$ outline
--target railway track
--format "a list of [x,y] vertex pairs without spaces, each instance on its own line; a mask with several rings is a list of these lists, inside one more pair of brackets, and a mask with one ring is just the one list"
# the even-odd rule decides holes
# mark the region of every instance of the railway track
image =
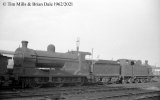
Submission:
[[84,86],[82,87],[71,87],[55,88],[46,88],[34,89],[30,89],[24,90],[20,89],[15,91],[5,91],[0,93],[0,98],[3,99],[17,98],[21,98],[36,97],[51,96],[56,98],[60,98],[62,96],[71,95],[75,95],[89,93],[105,92],[110,91],[118,91],[123,90],[134,89],[136,88],[128,88],[116,87],[112,87],[96,86]]
[[[126,93],[120,93],[115,95],[105,96],[101,96],[97,97],[87,98],[87,100],[160,100],[160,91],[149,91],[151,92],[148,91],[146,92],[138,92],[134,93],[136,92],[130,93],[132,92]],[[72,100],[74,100],[73,98]]]
[[[126,88],[122,89],[117,89],[119,90],[114,89],[110,91],[111,90],[102,90],[99,92],[100,91],[93,92],[89,92],[84,94],[76,95],[67,95],[70,97],[65,96],[67,97],[64,96],[63,98],[65,98],[65,100],[160,100],[160,91],[148,90],[144,90],[133,88]],[[154,99],[151,99],[152,98]]]
[[[5,100],[21,100],[22,98],[25,100],[32,100],[31,98],[35,98],[33,100],[83,100],[117,100],[131,100],[133,99],[126,99],[129,98],[137,98],[133,100],[139,100],[140,100],[145,97],[151,97],[150,94],[157,96],[160,96],[157,94],[160,94],[160,91],[144,91],[137,88],[131,88],[115,87],[93,86],[85,86],[81,87],[73,87],[55,88],[48,88],[34,89],[20,90],[22,89],[15,91],[5,91],[0,93],[0,99]],[[138,98],[135,97],[138,96]]]

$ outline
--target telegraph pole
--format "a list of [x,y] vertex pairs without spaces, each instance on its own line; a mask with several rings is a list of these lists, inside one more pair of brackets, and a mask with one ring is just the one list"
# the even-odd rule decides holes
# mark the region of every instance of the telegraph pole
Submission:
[[91,75],[93,71],[94,62],[93,57],[93,51],[94,49],[92,47],[92,56],[91,60],[92,58],[91,70]]
[[81,39],[77,38],[76,45],[77,53],[79,53],[79,50],[80,40]]
[[77,74],[79,70],[80,72],[81,68],[81,55],[79,51],[80,39],[78,38],[77,37],[76,46],[78,59],[78,64],[79,68],[76,72]]

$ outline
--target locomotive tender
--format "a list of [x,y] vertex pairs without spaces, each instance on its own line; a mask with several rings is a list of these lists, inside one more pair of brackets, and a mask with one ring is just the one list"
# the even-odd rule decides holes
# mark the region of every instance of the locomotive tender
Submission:
[[[43,51],[30,49],[27,47],[28,43],[28,41],[22,41],[22,47],[17,48],[15,52],[13,57],[14,63],[12,75],[11,75],[7,73],[4,74],[4,73],[0,75],[0,81],[1,85],[8,83],[9,84],[15,84],[20,85],[23,87],[21,88],[28,87],[39,87],[45,84],[53,85],[57,87],[61,87],[65,84],[73,84],[79,86],[88,83],[102,83],[106,84],[111,83],[125,83],[142,82],[146,82],[150,81],[153,76],[152,74],[150,65],[148,65],[147,60],[145,64],[142,64],[140,60],[136,61],[137,60],[120,59],[116,61],[110,60],[86,60],[84,56],[92,54],[88,52],[72,51],[71,51],[64,53],[60,53],[55,51],[55,47],[54,45],[50,45],[47,47],[47,51]],[[2,65],[1,66],[0,70],[4,70],[7,66],[6,63]],[[6,78],[2,77],[5,76],[9,75],[9,80],[12,82],[5,81]],[[0,58],[6,58],[4,59],[6,62],[9,58],[4,57],[6,56],[1,56]],[[1,60],[0,63],[2,62]]]

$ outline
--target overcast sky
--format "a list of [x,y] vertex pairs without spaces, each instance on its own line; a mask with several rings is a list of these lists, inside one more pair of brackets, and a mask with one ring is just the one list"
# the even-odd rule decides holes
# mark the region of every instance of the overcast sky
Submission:
[[[1,0],[0,3],[0,50],[7,50],[14,51],[17,47],[21,46],[21,41],[24,40],[30,41],[28,47],[33,49],[40,50],[45,50],[49,44],[55,44],[57,52],[66,52],[69,50],[75,50],[77,37],[81,38],[80,39],[80,50],[83,51],[91,52],[91,49],[94,48],[94,58],[99,55],[99,59],[116,60],[122,58],[139,60],[148,60],[149,64],[156,65],[160,67],[160,0],[26,0]],[[67,1],[73,2],[73,6],[69,7],[19,7],[13,7],[3,6],[2,3],[8,1],[16,2],[20,1],[29,2],[27,1],[41,2],[46,1],[51,2],[62,1],[69,2]]]

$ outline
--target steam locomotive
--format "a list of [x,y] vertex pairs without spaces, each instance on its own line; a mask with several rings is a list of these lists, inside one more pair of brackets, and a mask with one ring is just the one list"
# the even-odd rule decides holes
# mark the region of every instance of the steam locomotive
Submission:
[[47,51],[43,51],[30,49],[27,47],[28,43],[28,41],[22,41],[22,47],[17,48],[14,53],[14,58],[13,56],[14,64],[13,69],[7,69],[7,60],[12,58],[6,56],[0,55],[0,84],[1,86],[8,85],[19,85],[23,88],[28,87],[36,88],[40,87],[45,84],[57,87],[61,87],[65,84],[80,86],[84,84],[97,83],[107,84],[112,83],[129,83],[148,82],[154,77],[152,73],[151,66],[149,65],[147,60],[145,64],[142,64],[140,60],[118,59],[120,60],[115,61],[111,60],[87,60],[85,56],[87,55],[91,55],[91,53],[89,52],[71,51],[69,51],[65,53],[60,53],[55,51],[55,46],[51,44],[47,47]]

